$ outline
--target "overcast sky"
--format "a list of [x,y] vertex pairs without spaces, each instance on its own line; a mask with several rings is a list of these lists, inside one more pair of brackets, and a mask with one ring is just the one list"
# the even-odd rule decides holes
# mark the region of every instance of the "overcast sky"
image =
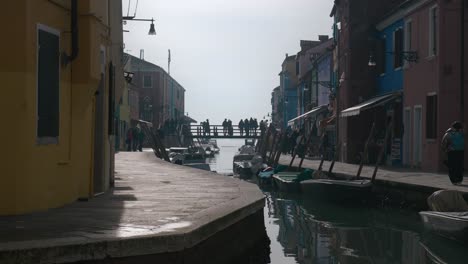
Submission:
[[[123,27],[131,32],[124,33],[125,51],[138,57],[140,48],[145,50],[145,59],[162,67],[167,70],[168,48],[172,52],[171,74],[186,90],[185,111],[199,122],[209,117],[211,124],[221,123],[224,118],[231,118],[236,125],[240,118],[254,117],[260,120],[271,110],[270,102],[272,89],[279,85],[279,72],[286,53],[295,54],[300,50],[299,43],[301,39],[316,40],[319,34],[331,35],[332,20],[329,16],[333,0],[139,0],[137,11],[137,18],[155,18],[157,36],[148,36],[149,22],[129,22]],[[131,0],[130,15],[133,15],[137,0]],[[123,12],[126,16],[129,0],[123,0]]]

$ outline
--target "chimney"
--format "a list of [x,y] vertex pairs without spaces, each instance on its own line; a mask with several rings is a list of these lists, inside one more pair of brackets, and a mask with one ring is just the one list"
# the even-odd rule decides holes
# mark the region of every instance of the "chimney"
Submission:
[[140,49],[140,59],[143,60],[144,60],[144,49]]
[[288,53],[285,54],[286,58],[288,58]]
[[317,45],[317,41],[305,40],[300,40],[300,43],[301,51],[304,51]]
[[320,42],[324,42],[328,40],[329,40],[329,36],[327,35],[319,35],[318,37]]

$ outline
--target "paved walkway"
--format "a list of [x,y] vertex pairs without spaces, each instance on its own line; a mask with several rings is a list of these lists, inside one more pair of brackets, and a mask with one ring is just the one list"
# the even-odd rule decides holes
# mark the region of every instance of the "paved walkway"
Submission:
[[121,257],[172,252],[177,252],[195,245],[221,230],[262,209],[264,205],[264,196],[255,185],[209,172],[171,164],[158,160],[152,152],[134,153],[120,153],[116,155],[116,187],[108,193],[87,202],[76,202],[61,208],[22,216],[0,217],[0,263],[59,263],[113,257]]
[[[376,178],[377,183],[382,182],[389,184],[395,183],[424,188],[433,189],[454,189],[468,194],[468,180],[464,180],[467,182],[460,186],[456,186],[452,185],[447,174],[431,173],[408,169],[401,168],[379,168]],[[332,172],[355,176],[356,176],[359,166],[357,165],[337,162],[336,161]],[[314,169],[318,169],[321,160],[311,160],[305,159],[302,167]],[[373,166],[364,166],[360,175],[365,178],[371,178],[373,174],[374,168]],[[289,165],[291,159],[291,155],[282,155],[279,164]],[[323,170],[328,171],[331,162],[324,161]],[[294,162],[293,166],[298,166],[301,158],[296,158]]]

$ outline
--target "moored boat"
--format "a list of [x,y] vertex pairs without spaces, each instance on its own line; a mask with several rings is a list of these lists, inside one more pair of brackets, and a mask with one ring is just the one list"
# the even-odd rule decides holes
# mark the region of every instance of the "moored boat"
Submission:
[[423,222],[425,228],[445,237],[465,242],[468,242],[468,206],[461,193],[455,190],[442,190],[434,192],[427,200],[430,211],[422,211],[419,213]]
[[273,185],[278,191],[284,192],[297,193],[301,191],[301,182],[307,179],[311,179],[312,171],[308,169],[299,172],[289,171],[279,172],[274,174],[272,179],[273,181]]
[[339,179],[312,179],[301,182],[301,190],[302,192],[315,197],[328,200],[339,201],[353,201],[362,200],[368,198],[372,195],[372,184],[371,180],[363,179],[351,179],[347,180]]

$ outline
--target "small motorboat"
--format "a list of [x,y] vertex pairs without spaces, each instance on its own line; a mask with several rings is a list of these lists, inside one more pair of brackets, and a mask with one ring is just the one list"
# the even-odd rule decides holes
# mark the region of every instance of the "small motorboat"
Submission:
[[276,189],[282,192],[286,192],[297,193],[301,191],[301,187],[300,183],[305,180],[311,179],[312,173],[313,171],[309,169],[305,169],[298,172],[296,171],[286,171],[275,173],[273,176],[273,184]]
[[215,152],[210,148],[212,147],[208,147],[205,149],[205,153],[206,157],[214,157]]
[[468,206],[461,193],[455,190],[440,190],[435,192],[427,198],[428,205],[431,211],[422,211],[419,213],[425,228],[445,237],[457,240],[464,242],[468,242]]
[[238,153],[233,157],[233,170],[234,174],[238,175],[242,179],[248,179],[257,174],[263,167],[263,158],[255,152],[255,148],[249,145],[245,145],[240,148]]

